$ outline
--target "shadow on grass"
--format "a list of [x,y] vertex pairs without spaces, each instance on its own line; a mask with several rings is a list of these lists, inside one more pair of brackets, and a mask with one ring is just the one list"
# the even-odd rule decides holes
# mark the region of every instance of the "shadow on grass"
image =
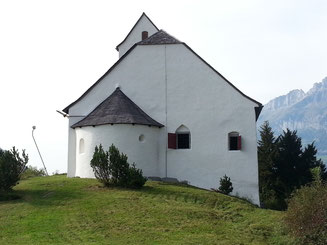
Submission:
[[226,196],[218,195],[216,193],[189,185],[172,183],[158,182],[149,181],[147,185],[144,186],[140,189],[134,189],[118,187],[113,187],[93,186],[90,188],[94,191],[109,191],[132,192],[149,197],[149,198],[154,199],[171,200],[188,203],[200,204],[216,208],[220,206],[226,206],[226,203],[230,203],[233,198]]
[[153,181],[149,181],[148,184],[139,189],[135,189],[119,187],[115,186],[105,187],[100,184],[98,185],[93,185],[88,187],[87,190],[108,192],[113,191],[128,192],[132,192],[147,196],[151,198],[155,198],[175,200],[175,201],[179,200],[185,202],[201,203],[203,204],[205,203],[211,206],[216,206],[218,202],[223,202],[227,201],[230,202],[231,197],[219,195],[211,191],[192,186],[186,184],[178,183],[170,183]]
[[176,201],[180,201],[190,203],[205,205],[215,209],[227,209],[241,207],[248,210],[254,210],[257,206],[248,201],[241,198],[227,195],[219,193],[189,185],[181,183],[151,182],[153,183],[149,182],[150,186],[145,186],[142,190],[143,193],[150,196],[157,197],[165,199],[172,199]]
[[44,206],[63,205],[74,199],[80,198],[83,196],[82,193],[74,192],[70,190],[53,190],[35,189],[32,190],[15,190],[8,192],[7,191],[4,195],[0,195],[0,205],[4,203],[21,203],[23,202],[28,203],[34,206]]
[[156,198],[166,200],[171,200],[180,201],[188,203],[203,204],[210,207],[215,208],[221,208],[226,209],[240,205],[244,208],[251,209],[257,208],[258,207],[247,200],[242,198],[234,196],[227,195],[209,190],[197,187],[183,183],[175,183],[156,181],[147,181],[146,185],[139,189],[135,189],[119,187],[115,186],[105,187],[100,183],[87,187],[87,190],[108,192],[112,191],[129,192],[133,192],[150,197],[151,198]]
[[[183,184],[176,184],[161,182],[154,182],[150,181],[151,185],[146,185],[141,188],[132,188],[116,186],[105,186],[100,183],[96,185],[92,185],[86,188],[89,190],[97,191],[114,191],[112,190],[120,191],[125,192],[123,191],[129,192],[131,191],[139,193],[150,194],[174,194],[178,195],[184,192],[178,189],[180,187],[194,189],[200,189],[198,188]],[[169,186],[173,189],[169,189],[162,186]]]
[[3,202],[15,200],[21,199],[21,196],[12,191],[4,192],[5,191],[0,191],[0,205]]

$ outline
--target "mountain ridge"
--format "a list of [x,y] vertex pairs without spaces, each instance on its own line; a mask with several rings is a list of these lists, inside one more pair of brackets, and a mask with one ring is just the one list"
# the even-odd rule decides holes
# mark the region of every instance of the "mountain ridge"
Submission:
[[318,155],[327,155],[327,77],[318,83],[315,83],[311,89],[306,93],[300,89],[293,90],[286,94],[275,98],[271,100],[265,105],[259,118],[257,125],[259,130],[264,121],[269,121],[270,125],[275,133],[275,135],[280,135],[287,127],[291,130],[297,130],[298,134],[302,139],[303,146],[314,141],[318,151]]

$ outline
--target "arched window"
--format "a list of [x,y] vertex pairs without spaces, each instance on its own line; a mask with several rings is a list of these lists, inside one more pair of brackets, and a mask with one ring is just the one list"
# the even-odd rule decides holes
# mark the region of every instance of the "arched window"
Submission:
[[85,152],[84,140],[82,137],[79,142],[79,153],[81,154]]
[[176,133],[169,133],[168,136],[168,148],[173,149],[190,149],[191,147],[191,136],[190,131],[186,126],[182,125],[180,127],[179,126],[175,132]]
[[145,136],[142,134],[140,134],[138,139],[140,140],[138,141],[143,143],[145,140]]
[[241,137],[239,133],[237,132],[230,132],[228,135],[228,143],[229,149],[230,151],[241,150],[242,143],[241,141]]
[[144,40],[148,38],[148,32],[147,31],[143,31],[142,34],[142,40]]

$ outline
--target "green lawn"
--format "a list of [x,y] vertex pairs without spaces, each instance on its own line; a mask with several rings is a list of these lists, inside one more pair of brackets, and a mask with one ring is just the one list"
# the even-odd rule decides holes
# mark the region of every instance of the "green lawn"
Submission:
[[131,190],[115,188],[109,189],[104,188],[94,179],[67,178],[61,175],[56,176],[32,178],[24,181],[17,185],[14,192],[22,197],[20,200],[0,201],[0,244],[135,244],[277,244],[291,244],[291,240],[283,230],[281,224],[282,212],[261,209],[239,199],[191,187],[167,184],[159,182],[148,182],[142,190]]

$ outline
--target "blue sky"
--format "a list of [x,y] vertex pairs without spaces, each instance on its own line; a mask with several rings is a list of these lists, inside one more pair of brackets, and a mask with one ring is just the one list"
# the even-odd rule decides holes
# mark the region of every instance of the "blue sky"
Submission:
[[0,47],[0,81],[1,85],[0,100],[2,114],[0,122],[0,148],[8,149],[15,145],[20,149],[24,148],[30,156],[30,164],[38,167],[42,166],[31,136],[32,126],[37,125],[35,136],[46,164],[50,172],[57,170],[66,173],[67,137],[67,120],[56,113],[56,109],[62,109],[76,99],[117,61],[118,54],[114,47],[121,42],[143,12],[147,14],[159,29],[163,29],[180,40],[185,42],[196,52],[237,87],[247,95],[263,103],[297,88],[307,91],[316,82],[320,82],[327,74],[327,0],[282,0],[268,1],[264,0],[214,1],[76,1],[34,1],[17,1],[0,1],[0,28],[1,32]]

